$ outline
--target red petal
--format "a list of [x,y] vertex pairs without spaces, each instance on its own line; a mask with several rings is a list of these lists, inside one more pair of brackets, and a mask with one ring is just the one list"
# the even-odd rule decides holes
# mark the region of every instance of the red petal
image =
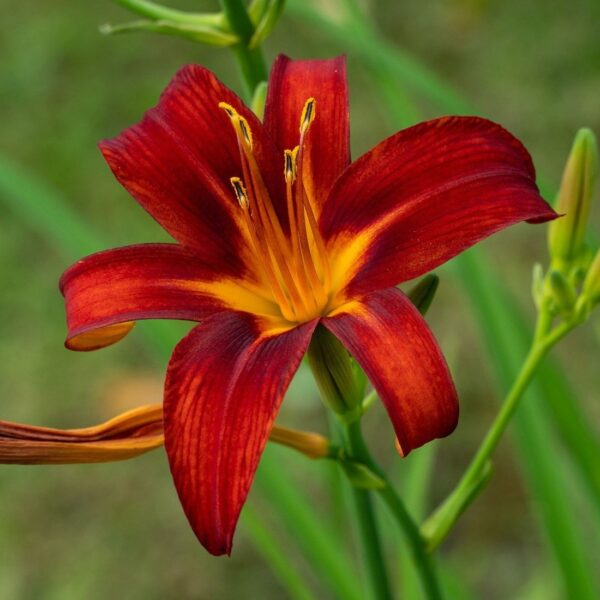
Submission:
[[207,259],[221,263],[224,272],[239,271],[239,248],[244,242],[239,226],[241,215],[230,184],[230,177],[242,175],[238,145],[235,134],[228,117],[218,105],[222,101],[230,104],[248,120],[253,134],[257,159],[267,183],[272,188],[275,203],[283,199],[282,156],[278,155],[273,144],[264,134],[262,124],[232,91],[227,88],[208,70],[194,64],[181,69],[163,93],[157,106],[147,112],[140,123],[126,130],[114,139],[101,142],[100,148],[118,180],[155,219],[176,239],[185,245],[200,249]]
[[214,272],[206,267],[197,255],[179,245],[171,244],[143,244],[105,251],[87,257],[76,263],[63,274],[60,284],[66,303],[68,330],[67,348],[78,350],[92,350],[114,343],[126,335],[133,326],[132,321],[151,318],[164,318],[190,320],[198,320],[223,308],[223,301],[202,291],[201,285],[215,278]]
[[400,290],[393,288],[373,293],[361,301],[352,302],[340,308],[335,316],[323,319],[322,323],[344,344],[364,370],[386,406],[403,454],[434,439],[446,436],[454,430],[458,417],[458,405],[456,392],[449,371],[435,339],[419,312]]
[[328,60],[291,60],[283,55],[279,55],[272,68],[265,111],[265,128],[281,150],[292,149],[298,144],[300,120],[305,101],[312,97],[316,99],[316,117],[307,135],[304,167],[306,175],[303,179],[314,202],[317,214],[327,198],[335,181],[350,162],[348,93],[346,74],[346,62],[343,56]]
[[535,182],[535,173],[529,154],[518,140],[497,124],[476,117],[448,117],[423,123],[400,132],[384,141],[356,161],[339,179],[321,217],[321,229],[331,246],[351,238],[356,240],[356,257],[345,256],[348,263],[357,265],[346,296],[392,286],[431,270],[487,236],[509,225],[525,220],[548,220],[557,216],[539,195]]
[[195,533],[208,551],[216,555],[230,552],[236,524],[281,401],[309,343],[316,322],[307,323],[284,333],[270,331],[263,321],[247,313],[227,312],[215,315],[193,330],[176,348],[169,364],[165,389],[165,443],[175,484],[185,512]]

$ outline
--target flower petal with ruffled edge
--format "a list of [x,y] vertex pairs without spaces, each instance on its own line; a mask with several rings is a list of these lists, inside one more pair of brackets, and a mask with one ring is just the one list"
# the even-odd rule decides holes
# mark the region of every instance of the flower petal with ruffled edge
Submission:
[[540,196],[535,181],[535,173],[529,154],[519,141],[499,125],[478,117],[447,117],[423,123],[395,134],[355,161],[339,178],[321,215],[320,227],[330,252],[337,289],[348,299],[378,289],[384,289],[428,272],[489,235],[512,224],[527,220],[543,221],[555,218],[556,214]]
[[306,101],[311,97],[316,100],[316,117],[307,136],[305,154],[304,184],[316,215],[320,212],[336,179],[350,163],[348,88],[346,74],[346,59],[342,56],[327,60],[293,60],[279,54],[271,70],[264,120],[265,128],[280,150],[293,149],[298,143],[299,119]]
[[283,396],[308,346],[316,321],[291,329],[283,329],[248,313],[225,312],[215,315],[191,331],[175,349],[167,371],[164,412],[165,444],[175,484],[185,512],[195,533],[208,551],[216,555],[230,552],[235,527]]
[[362,300],[353,301],[339,308],[334,315],[321,321],[344,345],[355,358],[367,375],[387,409],[403,454],[436,438],[445,437],[453,431],[457,423],[459,413],[457,395],[448,369],[438,344],[422,316],[405,295],[394,287],[387,290],[375,292]]

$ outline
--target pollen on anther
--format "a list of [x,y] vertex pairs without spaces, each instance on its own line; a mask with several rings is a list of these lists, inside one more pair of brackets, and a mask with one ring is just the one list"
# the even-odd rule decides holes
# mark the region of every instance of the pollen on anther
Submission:
[[238,115],[238,122],[244,138],[247,144],[252,148],[253,142],[252,133],[250,128],[245,118]]
[[240,133],[245,144],[252,150],[253,142],[252,132],[246,119],[238,113],[234,107],[225,102],[219,102],[218,106],[228,115],[239,137]]
[[312,97],[307,99],[304,105],[301,116],[300,123],[300,134],[305,133],[308,128],[314,119],[316,115],[316,99]]
[[242,181],[239,177],[231,177],[230,180],[232,186],[237,200],[240,206],[244,210],[248,210],[249,204],[248,197]]
[[293,182],[296,177],[296,161],[295,163],[296,154],[295,150],[288,150],[290,149],[284,151],[284,176],[286,181]]
[[229,117],[234,117],[237,113],[233,107],[229,104],[225,102],[219,102],[218,107],[225,111]]

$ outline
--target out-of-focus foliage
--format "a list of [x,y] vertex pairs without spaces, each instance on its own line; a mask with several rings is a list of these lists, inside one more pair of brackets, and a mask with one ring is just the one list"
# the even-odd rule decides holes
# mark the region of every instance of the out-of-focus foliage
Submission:
[[[62,197],[81,219],[116,245],[167,238],[113,179],[95,146],[99,138],[111,136],[140,118],[181,63],[199,62],[216,71],[227,84],[236,85],[235,70],[228,53],[179,40],[148,35],[105,37],[98,33],[99,23],[125,21],[129,16],[106,0],[57,0],[51,3],[0,0],[3,16],[0,26],[0,105],[2,109],[1,153]],[[86,466],[0,468],[0,598],[208,598],[216,600],[238,596],[281,599],[283,592],[242,529],[232,560],[214,560],[199,547],[180,509],[163,454],[161,450],[128,463]],[[600,9],[593,1],[520,2],[516,0],[495,3],[475,0],[408,2],[381,0],[365,6],[386,36],[426,63],[488,117],[500,122],[523,139],[552,186],[556,186],[574,133],[581,124],[600,132],[600,44],[597,33]],[[92,354],[74,354],[62,349],[64,315],[56,280],[75,257],[24,225],[21,215],[0,205],[0,313],[3,326],[0,339],[1,418],[55,426],[85,426],[139,404],[160,401],[165,358],[158,358],[140,329],[117,346]],[[545,554],[516,469],[511,446],[506,442],[497,458],[494,481],[461,523],[443,554],[447,564],[460,573],[477,598],[552,598],[553,565],[535,568]],[[437,459],[434,498],[449,490],[494,413],[492,374],[458,283],[444,271],[440,290],[428,317],[447,354],[462,397],[462,422]],[[506,279],[530,314],[529,277],[532,264],[545,256],[544,231],[521,226],[485,243],[497,277]],[[590,327],[567,340],[558,354],[592,423],[600,423],[598,341]],[[353,147],[356,156],[392,131],[390,119],[366,72],[350,57]],[[327,56],[344,46],[289,15],[284,17],[266,46],[270,57],[281,50],[295,57]],[[300,372],[281,417],[282,423],[323,430],[323,412],[307,373]],[[326,512],[329,471],[325,465],[307,464],[284,449],[269,449],[285,461],[302,491]],[[406,468],[394,452],[392,434],[380,411],[375,409],[366,421],[383,463],[401,475]],[[301,570],[306,568],[288,532],[275,531]],[[216,10],[216,2],[182,0],[177,7],[198,10]],[[270,522],[267,500],[252,493],[251,504]],[[430,117],[439,115],[433,105],[417,95],[420,108]],[[335,20],[340,9],[334,1],[319,2]],[[345,514],[330,526],[343,533]],[[90,239],[89,250],[101,250],[100,242]],[[600,232],[598,209],[590,218]]]

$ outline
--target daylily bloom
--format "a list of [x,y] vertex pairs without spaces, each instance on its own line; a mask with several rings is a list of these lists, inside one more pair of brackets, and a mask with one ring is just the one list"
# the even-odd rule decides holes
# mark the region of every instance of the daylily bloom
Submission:
[[92,255],[72,266],[61,279],[69,326],[67,348],[91,351],[114,343],[128,334],[137,319],[162,318],[191,320],[200,323],[176,346],[168,367],[164,400],[165,444],[175,484],[189,523],[204,546],[213,554],[230,553],[236,523],[283,396],[318,325],[335,334],[366,372],[386,407],[403,454],[454,429],[458,416],[457,394],[438,345],[421,315],[395,285],[430,271],[492,233],[517,222],[550,220],[556,215],[538,194],[532,161],[521,143],[500,126],[479,118],[448,117],[426,122],[393,135],[350,165],[348,99],[344,59],[296,62],[280,55],[271,73],[263,123],[209,71],[196,65],[183,67],[141,122],[99,146],[117,179],[178,243],[129,246]]

